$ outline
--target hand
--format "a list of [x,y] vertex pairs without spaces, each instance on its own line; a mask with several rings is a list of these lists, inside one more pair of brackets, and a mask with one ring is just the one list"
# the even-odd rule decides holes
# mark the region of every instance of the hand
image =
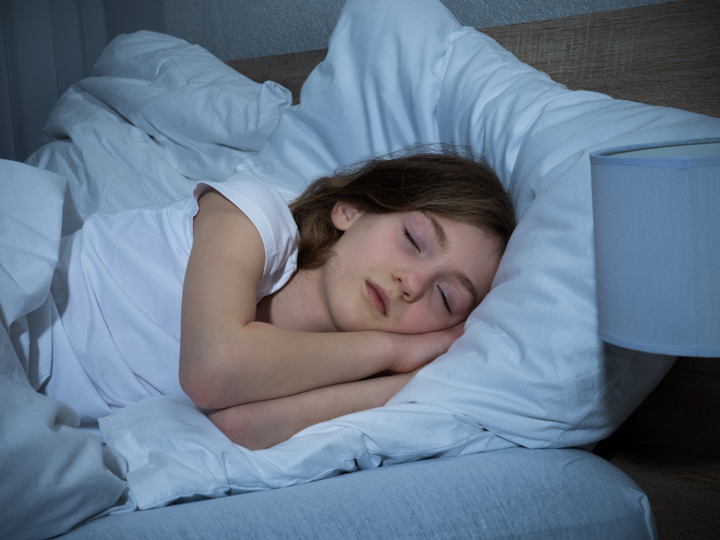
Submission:
[[410,373],[419,369],[447,351],[452,343],[464,333],[464,324],[449,329],[421,334],[389,334],[392,338],[396,347],[396,360],[389,371],[396,373]]

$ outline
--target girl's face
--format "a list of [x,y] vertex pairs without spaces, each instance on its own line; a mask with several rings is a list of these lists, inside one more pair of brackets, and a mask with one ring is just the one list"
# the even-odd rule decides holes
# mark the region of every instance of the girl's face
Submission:
[[488,292],[499,264],[501,254],[497,241],[475,226],[420,212],[381,214],[364,213],[348,203],[338,203],[332,213],[333,224],[344,233],[333,247],[334,254],[320,270],[320,293],[333,327],[339,331],[378,330],[399,333],[423,333],[452,327],[463,322]]

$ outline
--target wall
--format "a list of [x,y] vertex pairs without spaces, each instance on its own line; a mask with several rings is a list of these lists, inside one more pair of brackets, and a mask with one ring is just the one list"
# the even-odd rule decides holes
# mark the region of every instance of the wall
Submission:
[[[167,32],[171,34],[201,45],[223,60],[237,59],[326,48],[330,34],[345,0],[164,0]],[[522,22],[660,3],[669,0],[442,0],[462,24],[479,28]]]
[[[166,32],[203,46],[224,60],[252,57],[325,48],[344,0],[0,0],[0,158],[24,161],[41,143],[41,130],[54,103],[73,82],[90,75],[94,63],[108,41],[118,34],[143,28]],[[476,27],[485,27],[657,3],[667,0],[443,0],[463,24]]]
[[165,31],[163,0],[0,0],[0,158],[23,161],[42,144],[41,132],[50,111],[57,100],[71,84],[90,75],[94,64],[109,41],[118,34],[143,29]]

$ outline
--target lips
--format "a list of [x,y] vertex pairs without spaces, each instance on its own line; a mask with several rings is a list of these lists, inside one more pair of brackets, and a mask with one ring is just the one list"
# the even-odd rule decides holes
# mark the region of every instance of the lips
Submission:
[[382,316],[387,317],[388,309],[390,305],[390,298],[386,291],[380,286],[370,281],[366,281],[365,284],[371,302],[375,308]]

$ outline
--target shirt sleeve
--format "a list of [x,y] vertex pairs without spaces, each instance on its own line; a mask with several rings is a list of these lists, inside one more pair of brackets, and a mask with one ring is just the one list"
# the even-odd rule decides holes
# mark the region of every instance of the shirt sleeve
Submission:
[[204,181],[197,184],[193,192],[194,204],[194,213],[198,210],[197,202],[200,196],[212,188],[216,190],[238,207],[252,222],[260,234],[265,250],[265,264],[262,278],[257,290],[256,301],[279,290],[290,278],[297,268],[297,245],[298,229],[286,202],[278,191],[273,187],[248,176],[237,174],[224,182],[214,182]]

